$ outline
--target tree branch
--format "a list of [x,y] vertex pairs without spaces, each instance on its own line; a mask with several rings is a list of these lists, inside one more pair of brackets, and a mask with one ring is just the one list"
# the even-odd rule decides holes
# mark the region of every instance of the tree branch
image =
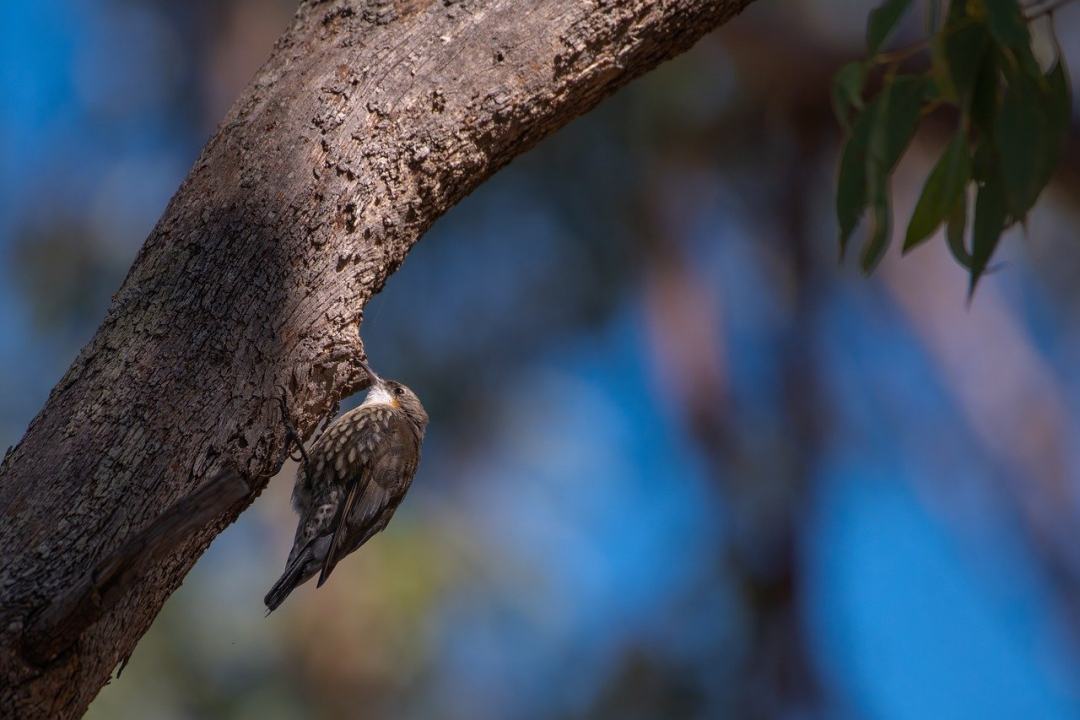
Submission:
[[[435,219],[500,167],[625,83],[682,50],[742,9],[751,0],[309,0],[204,150],[139,253],[103,321],[0,470],[0,717],[61,718],[79,716],[121,658],[127,657],[166,599],[217,533],[236,517],[280,466],[286,431],[268,401],[280,383],[291,393],[290,410],[300,432],[308,434],[335,402],[367,382],[358,330],[364,307]],[[212,507],[150,551],[123,547],[126,539],[227,465],[256,480],[251,492],[224,495],[221,514]]]
[[221,471],[196,491],[176,502],[159,517],[94,566],[73,588],[54,599],[51,605],[33,619],[24,634],[23,654],[36,664],[45,664],[73,645],[78,636],[111,609],[127,590],[143,579],[153,563],[168,555],[196,530],[201,528],[247,497],[251,489],[236,469],[231,467]]

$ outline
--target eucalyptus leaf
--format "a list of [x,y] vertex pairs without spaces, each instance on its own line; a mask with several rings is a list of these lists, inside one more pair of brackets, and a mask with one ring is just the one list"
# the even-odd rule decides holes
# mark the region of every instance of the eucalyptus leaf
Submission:
[[979,279],[985,271],[1004,230],[1007,215],[1004,188],[1001,180],[1000,173],[996,173],[991,179],[981,186],[976,199],[975,214],[973,224],[969,295],[973,293]]
[[954,30],[942,33],[940,42],[943,46],[941,55],[947,65],[948,75],[951,82],[951,87],[962,110],[967,110],[970,105],[975,88],[976,82],[990,43],[990,34],[984,23],[973,23],[969,22]]
[[840,231],[840,251],[843,258],[849,240],[866,207],[867,161],[870,137],[877,106],[876,102],[868,107],[856,120],[845,144],[841,157],[837,188],[836,206],[838,223]]
[[[836,75],[831,90],[833,107],[847,134],[839,169],[836,204],[842,257],[864,213],[869,215],[868,239],[859,257],[862,270],[870,273],[886,254],[892,231],[891,180],[894,169],[916,133],[922,114],[929,108],[947,107],[959,112],[959,127],[926,179],[904,235],[904,253],[922,244],[944,225],[947,246],[957,261],[970,271],[971,293],[986,270],[1005,230],[1026,217],[1053,175],[1069,132],[1072,116],[1069,78],[1062,58],[1044,73],[1035,57],[1023,0],[927,0],[931,69],[898,76],[902,62],[921,47],[891,55],[879,55],[914,4],[909,0],[880,0],[869,16],[866,35],[870,59],[844,65]],[[872,94],[878,67],[884,71],[876,98]]]
[[939,27],[941,14],[941,0],[929,0],[927,4],[926,29],[928,33],[932,34],[936,33]]
[[973,157],[972,164],[972,178],[977,181],[982,182],[989,180],[992,175],[997,172],[997,157],[993,142],[991,138],[983,138],[976,147]]
[[1061,58],[1060,57],[1046,74],[1046,88],[1043,93],[1043,108],[1046,120],[1046,126],[1043,158],[1037,183],[1040,191],[1051,179],[1056,168],[1060,161],[1061,153],[1069,132],[1071,117],[1070,83]]
[[1006,89],[994,127],[994,135],[1008,208],[1015,219],[1023,219],[1034,204],[1043,184],[1045,174],[1048,122],[1039,87],[1024,75],[1018,75]]
[[968,3],[963,0],[953,0],[948,3],[949,7],[947,12],[946,23],[947,26],[954,27],[961,21],[969,17],[968,7]]
[[1030,36],[1027,23],[1017,0],[983,0],[990,31],[996,41],[1004,47],[1017,48],[1028,46],[1030,42]]
[[895,29],[898,23],[911,4],[911,0],[885,0],[882,4],[870,12],[867,28],[867,43],[869,52],[872,56],[877,53]]
[[873,195],[870,206],[871,222],[870,236],[861,256],[861,268],[865,274],[871,273],[884,257],[891,232],[892,218],[889,196],[889,190],[886,178]]
[[964,240],[967,218],[967,194],[966,189],[960,194],[949,213],[946,226],[946,239],[948,248],[958,263],[966,269],[971,270],[973,263],[973,259],[964,244]]
[[[927,86],[927,80],[920,76],[899,76],[888,78],[878,97],[861,117],[859,123],[867,121],[869,127],[865,130],[859,126],[853,129],[851,142],[860,137],[857,132],[868,131],[868,144],[865,150],[865,164],[862,176],[864,189],[858,196],[853,193],[844,206],[849,210],[847,215],[841,213],[841,205],[838,197],[838,212],[841,223],[841,252],[846,251],[846,244],[854,227],[850,210],[857,207],[854,217],[855,222],[866,206],[870,206],[872,223],[870,237],[861,258],[861,264],[865,272],[872,270],[884,255],[891,234],[891,209],[889,200],[888,181],[893,169],[914,135],[918,125],[921,106]],[[859,178],[857,170],[850,168],[848,182],[853,183]],[[844,162],[842,161],[841,184],[844,184]],[[857,162],[858,158],[853,151],[850,162]],[[848,160],[848,153],[845,149],[844,161]]]
[[971,163],[966,135],[961,130],[956,135],[932,170],[919,199],[908,227],[903,249],[907,252],[927,240],[941,224],[964,191],[971,174]]
[[866,72],[865,64],[861,62],[851,62],[842,67],[835,75],[832,87],[832,95],[834,111],[839,122],[846,130],[850,125],[850,117],[853,111],[863,110],[864,104],[861,94]]
[[998,53],[988,51],[983,54],[976,77],[970,107],[970,114],[972,123],[976,129],[987,135],[991,134],[1000,103],[1000,96],[1001,76]]
[[916,132],[925,91],[928,86],[927,79],[921,76],[907,75],[892,78],[882,90],[878,99],[870,140],[868,174],[870,183],[891,173]]

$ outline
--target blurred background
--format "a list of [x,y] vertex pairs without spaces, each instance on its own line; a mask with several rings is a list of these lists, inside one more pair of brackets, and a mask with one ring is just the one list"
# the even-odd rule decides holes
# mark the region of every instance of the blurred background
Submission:
[[[377,369],[416,388],[433,416],[423,462],[409,497],[386,532],[341,565],[326,588],[304,587],[267,619],[260,600],[283,566],[296,522],[287,501],[296,467],[289,465],[246,514],[217,539],[167,605],[123,672],[91,705],[90,718],[468,718],[1080,718],[1080,544],[1076,540],[1080,424],[1080,247],[1080,144],[1075,137],[1026,231],[1006,236],[995,271],[965,306],[966,278],[937,241],[901,260],[895,248],[873,279],[838,263],[831,196],[841,139],[828,103],[831,74],[862,53],[866,0],[760,0],[730,24],[517,160],[436,224],[367,310],[363,334]],[[289,22],[295,3],[282,0],[6,0],[0,17],[0,448],[14,443],[99,321],[143,240],[214,128]],[[930,121],[893,181],[898,218],[906,218],[950,127]],[[1080,68],[1080,3],[1059,12],[1058,29],[1071,68]],[[899,42],[920,38],[923,22],[913,14]]]

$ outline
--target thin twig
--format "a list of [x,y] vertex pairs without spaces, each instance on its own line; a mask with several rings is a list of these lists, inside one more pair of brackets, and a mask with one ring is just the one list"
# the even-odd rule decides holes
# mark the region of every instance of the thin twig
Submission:
[[925,38],[915,43],[889,52],[882,52],[878,53],[872,57],[872,61],[878,64],[894,64],[913,56],[925,49],[928,48],[932,38]]
[[[879,53],[872,58],[873,61],[880,64],[895,64],[928,48],[932,42],[936,39],[937,35],[931,35],[912,44],[889,52]],[[972,20],[966,19],[951,27],[946,29],[941,32],[942,37],[952,34],[968,25]]]
[[[909,45],[889,52],[876,53],[870,60],[877,64],[894,64],[913,56],[928,48],[936,36],[932,35]],[[1047,15],[1051,15],[1057,10],[1074,0],[1035,0],[1028,4],[1024,5],[1024,9],[1032,12],[1024,15],[1024,21],[1029,22]],[[962,22],[950,29],[943,31],[943,35],[947,35],[963,27],[966,23]]]

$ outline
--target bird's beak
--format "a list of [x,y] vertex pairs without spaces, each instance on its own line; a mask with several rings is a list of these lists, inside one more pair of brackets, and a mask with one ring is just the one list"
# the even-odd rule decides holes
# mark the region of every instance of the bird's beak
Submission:
[[381,385],[383,381],[381,377],[372,370],[366,359],[361,361],[361,366],[371,379],[371,385],[374,386]]

